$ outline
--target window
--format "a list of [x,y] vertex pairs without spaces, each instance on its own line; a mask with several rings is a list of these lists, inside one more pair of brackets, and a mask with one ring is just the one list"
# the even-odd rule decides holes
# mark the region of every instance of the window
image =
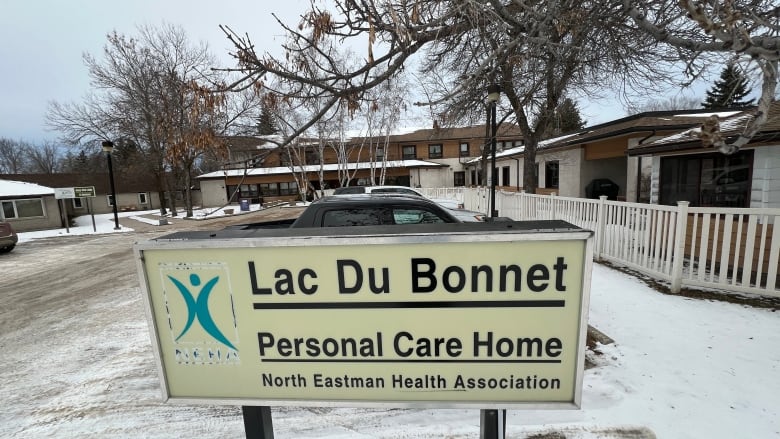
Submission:
[[306,164],[310,165],[319,164],[320,162],[320,155],[319,151],[315,150],[308,150],[305,152],[305,156]]
[[81,198],[73,198],[72,200],[72,204],[74,209],[82,209],[83,207],[83,199]]
[[460,187],[465,186],[465,171],[456,171],[458,172],[454,172],[454,181],[453,185],[456,187]]
[[339,227],[348,226],[371,225],[378,225],[382,224],[382,216],[387,212],[383,209],[359,208],[352,209],[330,210],[323,213],[322,222],[323,227]]
[[680,201],[689,201],[691,206],[710,207],[749,207],[750,200],[752,151],[748,150],[728,156],[716,154],[662,158],[659,190],[660,204],[673,205]]
[[442,145],[440,144],[430,144],[428,147],[429,151],[429,155],[428,153],[429,158],[434,159],[442,158]]
[[382,147],[377,147],[376,149],[375,156],[377,161],[380,161],[384,159],[384,148]]
[[416,146],[412,145],[407,145],[402,147],[402,159],[407,160],[416,159]]
[[469,143],[465,142],[461,142],[463,143],[460,143],[460,157],[469,157],[470,152],[469,151]]
[[8,200],[2,201],[2,215],[4,219],[21,218],[25,218],[40,217],[44,216],[43,200],[39,198],[34,198],[32,199],[26,199]]
[[545,188],[559,188],[559,161],[551,161],[545,163]]
[[107,197],[107,203],[109,207],[115,206],[114,205],[114,201],[113,196],[109,194],[109,195],[105,196]]
[[279,182],[279,195],[298,195],[298,186],[296,182]]
[[400,209],[393,209],[393,220],[395,224],[421,224],[444,223],[445,220],[434,213],[420,209],[409,208],[409,209]]
[[140,192],[142,193],[138,193],[138,200],[139,204],[144,205],[148,204],[148,194],[144,192]]
[[280,155],[279,153],[280,166],[285,167],[293,166],[292,165],[293,162],[289,151],[283,151]]
[[501,185],[504,186],[510,186],[510,167],[508,166],[504,166],[506,167],[502,167],[502,176]]
[[276,183],[270,183],[272,184],[265,183],[259,185],[260,191],[263,196],[276,196],[280,195],[279,193],[279,189]]

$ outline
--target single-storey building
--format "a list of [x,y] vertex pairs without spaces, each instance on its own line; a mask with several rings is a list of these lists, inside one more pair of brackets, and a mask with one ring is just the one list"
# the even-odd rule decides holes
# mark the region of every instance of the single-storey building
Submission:
[[4,179],[0,179],[0,220],[10,222],[15,230],[19,232],[42,230],[61,227],[61,216],[57,201],[54,195],[54,189],[32,183]]
[[[94,187],[96,196],[88,198],[76,198],[64,200],[65,208],[69,217],[91,214],[113,213],[113,200],[111,194],[109,177],[107,173],[84,174],[72,173],[56,173],[54,174],[0,174],[0,179],[6,179],[29,182],[52,188]],[[148,179],[140,178],[128,178],[115,175],[115,187],[118,211],[152,210],[160,207],[159,196],[155,189],[155,184]]]
[[[670,136],[636,145],[627,151],[629,158],[643,158],[651,164],[650,188],[651,203],[672,205],[680,201],[687,201],[694,207],[720,206],[725,207],[780,208],[780,102],[773,102],[767,115],[767,121],[749,143],[733,154],[726,155],[711,146],[703,139],[701,125]],[[755,117],[752,109],[729,117],[719,119],[720,135],[728,141],[736,138],[743,132],[745,127]]]
[[[637,202],[649,202],[651,162],[638,156],[629,156],[628,151],[640,145],[700,126],[714,113],[710,110],[679,110],[641,113],[590,127],[540,142],[536,157],[536,170],[538,178],[538,193],[555,193],[561,196],[596,198],[600,193],[593,189],[609,181],[615,190],[615,199]],[[496,156],[496,172],[497,184],[501,189],[522,190],[524,145],[498,152]],[[722,118],[738,114],[741,110],[725,110],[718,113]],[[467,163],[471,169],[478,169],[480,165],[478,158]]]

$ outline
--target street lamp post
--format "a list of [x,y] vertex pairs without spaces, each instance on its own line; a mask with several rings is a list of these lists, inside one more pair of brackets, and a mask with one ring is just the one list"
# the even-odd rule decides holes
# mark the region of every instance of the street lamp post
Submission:
[[110,187],[112,199],[112,203],[114,219],[115,225],[114,230],[120,230],[118,218],[117,203],[114,181],[113,171],[112,164],[111,153],[114,147],[113,142],[107,140],[102,142],[102,150],[106,153],[108,170],[109,172]]
[[490,199],[490,215],[493,219],[498,216],[498,211],[496,208],[496,188],[497,184],[496,165],[496,139],[497,131],[496,110],[496,106],[500,96],[500,87],[496,84],[492,84],[487,87],[488,94],[487,99],[490,111],[489,116],[489,120],[491,127],[491,169],[490,174],[491,178]]

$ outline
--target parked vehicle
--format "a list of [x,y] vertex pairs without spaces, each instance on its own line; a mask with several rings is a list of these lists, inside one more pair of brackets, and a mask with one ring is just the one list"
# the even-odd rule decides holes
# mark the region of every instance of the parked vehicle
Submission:
[[18,241],[18,236],[9,222],[0,221],[0,253],[6,253],[11,251],[16,245]]
[[238,225],[227,227],[231,229],[247,230],[254,229],[357,226],[376,225],[424,224],[441,223],[463,223],[451,211],[428,199],[415,195],[405,195],[389,193],[383,194],[374,193],[345,196],[328,196],[311,203],[301,214],[297,219],[265,222]]
[[452,199],[431,199],[427,197],[422,193],[412,188],[404,186],[399,186],[385,185],[383,186],[348,186],[335,189],[333,195],[375,194],[401,194],[418,196],[428,199],[449,209],[461,209],[464,207],[462,203]]

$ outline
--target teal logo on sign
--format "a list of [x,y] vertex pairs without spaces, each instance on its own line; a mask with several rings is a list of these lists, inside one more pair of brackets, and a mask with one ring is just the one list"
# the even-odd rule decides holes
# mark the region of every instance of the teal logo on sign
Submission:
[[[201,279],[199,275],[193,273],[189,275],[189,282],[193,290],[171,275],[166,275],[176,287],[184,300],[187,308],[187,320],[183,329],[179,335],[174,339],[177,341],[190,331],[196,321],[197,321],[204,331],[216,340],[226,346],[236,351],[238,350],[222,332],[215,322],[211,314],[209,307],[209,298],[219,280],[219,276],[216,276],[209,280],[201,287]],[[197,290],[197,297],[192,293]]]

